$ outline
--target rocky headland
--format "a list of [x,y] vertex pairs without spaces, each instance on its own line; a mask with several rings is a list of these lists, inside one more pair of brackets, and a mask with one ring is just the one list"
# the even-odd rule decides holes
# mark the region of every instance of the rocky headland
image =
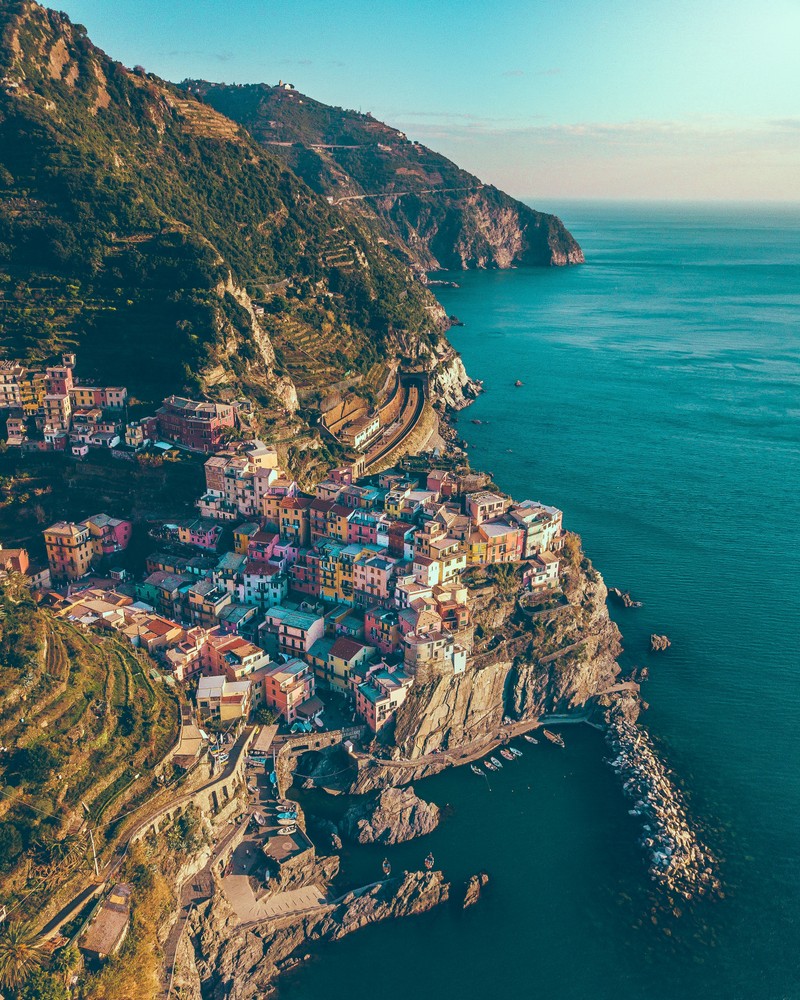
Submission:
[[221,890],[195,910],[179,946],[174,983],[177,995],[186,1000],[251,1000],[263,997],[279,974],[301,960],[309,946],[325,940],[335,941],[367,925],[390,919],[424,913],[450,900],[451,886],[439,871],[428,872],[410,872],[325,902],[310,912],[280,916],[252,927],[242,926]]

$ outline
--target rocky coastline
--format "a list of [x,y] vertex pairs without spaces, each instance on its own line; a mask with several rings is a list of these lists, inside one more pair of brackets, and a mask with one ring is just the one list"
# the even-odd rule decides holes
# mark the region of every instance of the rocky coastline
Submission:
[[[338,852],[344,839],[360,844],[395,844],[432,832],[440,820],[440,809],[418,797],[412,784],[441,770],[477,759],[508,738],[534,728],[549,717],[591,722],[603,729],[624,794],[643,821],[641,841],[650,874],[670,905],[719,891],[714,858],[692,830],[679,794],[645,731],[636,724],[642,706],[637,675],[624,677],[618,661],[622,636],[608,613],[609,592],[602,578],[583,553],[576,535],[565,549],[562,584],[565,604],[532,616],[520,601],[517,588],[493,573],[466,574],[477,639],[467,672],[422,670],[396,716],[391,739],[376,753],[358,754],[353,775],[333,781],[342,769],[324,758],[316,764],[308,784],[351,796],[352,802],[337,827],[325,820],[315,822]],[[265,995],[279,975],[308,957],[306,950],[324,940],[334,941],[368,924],[426,912],[449,902],[464,908],[478,904],[490,878],[485,871],[472,876],[455,896],[441,872],[409,872],[344,894],[309,912],[242,927],[218,887],[212,900],[195,911],[180,949],[178,965],[183,996],[198,1000],[234,997],[245,1000]],[[468,405],[481,390],[481,384],[470,379],[458,354],[443,357],[431,374],[432,393],[444,417],[439,426],[451,455],[459,455],[457,436],[446,416]],[[301,887],[320,877],[318,863],[292,883]],[[639,607],[626,591],[613,593],[624,607]],[[326,879],[339,868],[336,856],[324,870]],[[328,879],[326,899],[333,895]]]
[[304,949],[324,941],[336,941],[365,926],[386,920],[425,913],[449,902],[452,888],[440,871],[412,872],[352,891],[307,913],[286,914],[250,927],[242,926],[220,889],[193,912],[178,949],[174,982],[175,994],[186,1000],[255,1000],[272,991],[276,977],[310,956]]

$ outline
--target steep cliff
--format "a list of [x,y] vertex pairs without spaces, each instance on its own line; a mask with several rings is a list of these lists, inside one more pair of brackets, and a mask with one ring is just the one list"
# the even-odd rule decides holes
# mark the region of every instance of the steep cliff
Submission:
[[328,106],[295,90],[263,84],[240,86],[186,80],[181,86],[244,127],[262,144],[285,161],[310,187],[350,214],[359,218],[416,268],[427,271],[439,268],[506,268],[517,265],[560,266],[584,262],[581,248],[557,217],[536,211],[462,169],[447,158],[366,113]]
[[361,795],[381,787],[407,784],[445,768],[449,760],[439,751],[476,750],[500,738],[505,723],[536,719],[544,715],[606,708],[617,699],[626,718],[634,722],[638,712],[635,684],[620,684],[620,668],[616,659],[621,650],[619,630],[609,617],[606,605],[607,590],[600,575],[580,551],[577,536],[570,536],[563,575],[563,603],[552,599],[547,606],[527,610],[520,602],[515,577],[503,571],[472,577],[471,597],[475,611],[476,646],[465,673],[455,676],[450,669],[429,669],[419,673],[396,717],[393,756],[410,762],[403,766],[385,765],[375,760],[361,766],[350,791]]
[[396,718],[395,742],[402,756],[414,759],[442,749],[458,747],[497,733],[505,717],[513,720],[534,719],[545,714],[573,712],[615,685],[620,670],[616,658],[621,650],[619,631],[607,614],[605,584],[586,560],[568,568],[563,589],[570,604],[530,615],[519,607],[514,592],[504,594],[502,584],[485,579],[473,592],[476,620],[482,635],[465,673],[457,676],[449,670],[431,671],[418,677]]

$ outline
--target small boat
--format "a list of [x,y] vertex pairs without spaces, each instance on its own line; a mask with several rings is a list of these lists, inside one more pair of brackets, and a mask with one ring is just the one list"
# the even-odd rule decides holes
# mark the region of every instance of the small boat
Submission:
[[497,757],[493,756],[490,759],[492,764],[497,768],[502,768],[502,763]]
[[434,863],[434,857],[432,853],[429,853],[425,859],[424,863],[425,867],[428,871],[432,870]]
[[293,826],[282,827],[278,832],[279,835],[292,835],[297,832],[297,828],[294,824]]
[[508,761],[514,761],[515,757],[513,753],[511,753],[509,749],[504,748],[500,750],[501,757]]
[[479,775],[484,776],[484,773],[482,769],[474,764],[471,764],[470,766],[473,773]]
[[282,827],[287,826],[296,826],[296,817],[294,818],[277,818],[277,824]]
[[538,745],[538,740],[534,737],[526,733],[527,734],[523,734],[523,738],[528,742],[534,745]]
[[382,863],[382,868],[384,875],[388,877],[391,873],[391,866],[388,860],[385,857]]
[[521,380],[517,379],[514,383],[515,388],[516,387],[522,387],[524,383]]
[[562,735],[554,733],[544,728],[543,734],[550,742],[564,749],[565,745]]
[[517,748],[512,746],[513,747],[509,747],[510,752],[516,757],[520,757],[523,755],[522,751]]
[[283,819],[296,820],[297,818],[297,811],[288,811],[286,812],[280,812],[276,815],[279,820]]
[[493,772],[497,770],[496,766],[489,760],[483,762],[485,768],[490,771]]

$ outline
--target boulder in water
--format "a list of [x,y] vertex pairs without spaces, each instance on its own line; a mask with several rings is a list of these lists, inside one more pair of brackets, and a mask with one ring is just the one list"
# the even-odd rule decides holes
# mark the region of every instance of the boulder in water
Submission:
[[439,823],[440,815],[439,807],[422,799],[415,794],[411,786],[404,788],[386,788],[377,796],[366,796],[347,810],[341,822],[341,833],[360,843],[377,843],[389,845],[406,841],[432,832]]

